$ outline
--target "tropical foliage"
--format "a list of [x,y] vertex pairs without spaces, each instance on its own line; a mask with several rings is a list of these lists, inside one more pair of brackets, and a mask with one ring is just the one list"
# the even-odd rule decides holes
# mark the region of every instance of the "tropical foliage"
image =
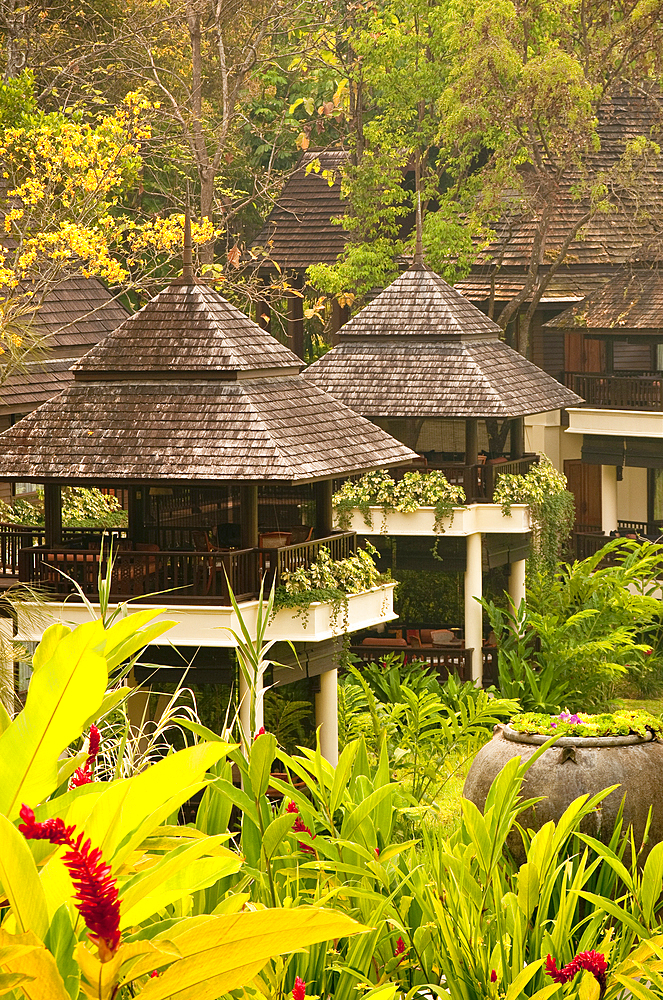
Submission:
[[567,489],[567,480],[564,474],[556,470],[547,456],[542,455],[538,464],[533,465],[525,475],[498,474],[497,482],[494,492],[494,502],[501,504],[504,515],[510,515],[512,503],[525,503],[530,506],[533,533],[532,558],[529,571],[553,572],[559,560],[565,554],[575,517],[574,497]]
[[615,712],[595,715],[582,712],[572,714],[566,712],[553,716],[534,713],[525,713],[514,716],[509,722],[510,727],[517,732],[530,735],[591,737],[638,735],[642,738],[654,736],[656,738],[663,736],[663,722],[645,710],[630,711],[622,710]]
[[[113,527],[127,525],[127,515],[116,496],[111,494],[103,493],[97,488],[65,487],[62,492],[62,522],[64,527]],[[10,504],[0,500],[0,521],[5,523],[40,526],[44,525],[43,488],[37,488],[37,497],[35,501],[24,499],[18,496]]]
[[[453,515],[453,508],[465,506],[465,494],[462,487],[450,484],[442,472],[432,470],[426,473],[407,472],[397,481],[385,469],[368,473],[356,481],[347,480],[333,496],[333,502],[339,527],[348,529],[352,512],[359,509],[368,528],[373,528],[373,514],[370,507],[381,507],[384,515],[391,510],[406,512],[416,511],[420,507],[433,507],[435,511],[435,531],[444,532],[444,521]],[[383,527],[386,534],[386,520]]]

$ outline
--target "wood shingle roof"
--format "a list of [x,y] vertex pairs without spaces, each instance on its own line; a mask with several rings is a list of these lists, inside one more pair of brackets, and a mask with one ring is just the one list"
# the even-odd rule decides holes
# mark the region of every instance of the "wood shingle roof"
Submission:
[[599,289],[572,306],[545,324],[545,328],[614,331],[624,330],[663,331],[663,274],[658,270],[621,271]]
[[499,339],[500,328],[426,266],[414,264],[339,331],[339,344],[304,372],[306,378],[367,417],[517,417],[577,404],[581,399]]
[[232,373],[274,368],[299,370],[303,364],[296,355],[256,325],[242,312],[212,289],[201,283],[172,283],[85,355],[75,367],[76,372],[87,377],[108,377],[111,372],[166,372],[217,373],[228,376]]
[[[663,206],[663,156],[652,156],[644,174],[639,168],[635,183],[640,189],[632,193],[611,183],[613,199],[619,211],[599,212],[582,228],[578,238],[571,243],[566,254],[566,264],[554,278],[545,295],[546,299],[571,298],[571,281],[575,284],[580,297],[591,293],[597,287],[593,277],[597,272],[607,277],[607,273],[629,261],[654,259],[659,250],[655,221]],[[463,294],[475,301],[487,299],[491,293],[491,279],[495,280],[494,295],[497,301],[511,299],[523,286],[535,236],[536,220],[531,216],[507,212],[495,226],[496,237],[481,254],[468,276],[455,285]],[[600,178],[614,167],[629,143],[642,136],[660,144],[663,125],[663,102],[659,94],[642,91],[631,93],[625,90],[612,98],[600,109],[598,129],[601,148],[585,157],[588,177]],[[545,273],[571,229],[589,209],[587,199],[577,199],[574,186],[580,178],[568,174],[560,184],[559,199],[554,218],[546,236],[541,276]]]
[[[254,243],[267,249],[270,257],[285,269],[302,270],[315,263],[334,263],[346,244],[349,234],[331,220],[341,218],[348,206],[341,194],[341,170],[348,160],[348,153],[342,149],[321,151],[309,151],[302,156],[297,168],[284,187],[281,195]],[[334,173],[334,180],[331,186],[323,175],[326,171]],[[321,163],[319,172],[307,168],[317,160]]]
[[99,345],[74,369],[75,382],[3,434],[0,445],[0,478],[87,483],[198,482],[274,480],[301,482],[342,476],[369,469],[408,463],[415,454],[376,426],[304,379],[298,372],[300,360],[216,293],[202,284],[174,283]]

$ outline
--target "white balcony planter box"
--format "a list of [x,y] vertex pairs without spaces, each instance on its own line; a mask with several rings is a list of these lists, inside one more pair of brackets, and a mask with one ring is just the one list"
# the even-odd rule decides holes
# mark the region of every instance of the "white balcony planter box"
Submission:
[[[531,530],[529,505],[513,503],[510,516],[504,516],[500,504],[472,504],[465,508],[455,508],[453,517],[445,518],[443,522],[444,532],[441,536],[462,537],[479,532],[489,534],[526,533]],[[364,535],[421,536],[435,535],[435,507],[421,507],[412,512],[386,511],[377,506],[371,508],[373,525],[370,529],[365,523],[363,514],[358,509],[352,513],[350,529]]]
[[[305,640],[314,642],[328,639],[345,631],[355,631],[397,618],[393,611],[393,594],[396,583],[385,583],[363,593],[348,596],[347,626],[343,606],[335,619],[333,605],[325,602],[315,602],[308,607],[308,616],[297,617],[297,609],[284,608],[277,613],[268,628],[267,637],[273,639]],[[240,633],[237,616],[232,608],[209,605],[164,606],[142,603],[128,606],[131,613],[153,607],[162,611],[162,618],[177,623],[169,631],[155,641],[154,645],[233,647],[237,643],[225,629],[230,628]],[[39,641],[46,627],[56,622],[64,622],[73,626],[91,620],[86,605],[66,602],[33,607],[32,612],[23,615],[19,609],[19,638],[23,641]],[[254,600],[239,604],[245,623],[250,630],[255,630],[259,602]],[[95,613],[99,614],[99,605],[92,604]]]

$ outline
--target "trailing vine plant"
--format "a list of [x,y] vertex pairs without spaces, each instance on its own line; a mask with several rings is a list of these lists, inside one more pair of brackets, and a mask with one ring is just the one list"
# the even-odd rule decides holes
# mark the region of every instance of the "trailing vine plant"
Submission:
[[567,545],[574,521],[575,507],[573,495],[567,490],[567,480],[564,474],[556,470],[547,456],[542,455],[539,464],[531,467],[526,475],[499,474],[494,494],[494,502],[501,504],[503,514],[510,517],[512,504],[529,504],[531,513],[532,525],[532,554],[529,569],[552,574]]
[[386,514],[390,511],[413,512],[422,507],[433,507],[435,511],[435,532],[444,533],[445,521],[449,518],[452,524],[454,508],[465,507],[466,497],[462,487],[450,484],[442,472],[434,470],[424,473],[407,471],[399,481],[395,481],[387,470],[375,470],[354,481],[348,480],[332,498],[339,527],[343,530],[350,530],[352,512],[359,509],[368,528],[374,528],[371,507],[381,507],[383,512],[382,534],[387,534]]
[[284,608],[299,609],[294,617],[300,617],[305,627],[308,623],[310,605],[317,602],[331,603],[331,624],[333,632],[346,632],[349,626],[349,613],[348,596],[365,592],[386,581],[388,577],[378,571],[372,556],[379,553],[367,540],[364,548],[359,548],[355,554],[342,560],[333,560],[327,547],[321,548],[315,561],[311,566],[283,572],[281,579],[283,584],[276,590],[272,615]]

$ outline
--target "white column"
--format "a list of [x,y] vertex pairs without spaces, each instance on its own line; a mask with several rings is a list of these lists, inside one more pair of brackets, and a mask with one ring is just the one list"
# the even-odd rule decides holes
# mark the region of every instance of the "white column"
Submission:
[[526,598],[526,560],[523,559],[512,562],[511,565],[508,586],[509,595],[517,612],[521,604]]
[[465,613],[464,617],[465,647],[473,649],[472,658],[472,678],[477,686],[481,686],[483,669],[482,654],[482,642],[483,638],[482,619],[483,610],[481,604],[474,598],[482,598],[482,533],[478,532],[466,536],[466,566],[464,582]]
[[[241,668],[239,674],[239,717],[244,736],[249,744],[255,734],[251,732],[251,691]],[[256,680],[255,703],[255,732],[264,726],[264,692],[262,684],[262,675]]]
[[617,470],[615,466],[609,465],[601,465],[601,492],[602,529],[604,534],[608,535],[613,531],[617,530],[618,525],[617,514]]
[[9,714],[13,717],[15,706],[14,663],[13,637],[13,619],[0,619],[0,700]]
[[320,676],[320,690],[315,697],[316,728],[320,728],[320,747],[322,755],[335,767],[338,762],[338,727],[337,704],[337,668],[323,672]]

